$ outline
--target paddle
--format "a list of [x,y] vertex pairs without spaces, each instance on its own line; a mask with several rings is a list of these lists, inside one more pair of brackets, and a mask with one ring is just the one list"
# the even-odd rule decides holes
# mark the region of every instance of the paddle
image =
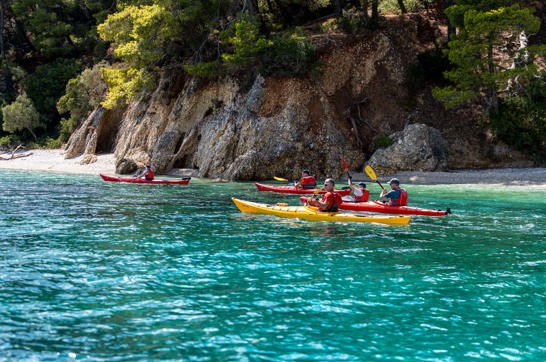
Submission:
[[283,181],[288,182],[288,181],[287,179],[275,176],[274,177],[273,176],[274,180],[279,181]]
[[364,170],[370,179],[378,183],[379,186],[383,189],[385,189],[380,182],[380,181],[377,180],[377,177],[375,172],[372,168],[371,166],[367,165],[366,166]]
[[347,174],[349,180],[350,179],[352,178],[349,172],[348,166],[347,165],[344,159],[342,157],[342,164]]

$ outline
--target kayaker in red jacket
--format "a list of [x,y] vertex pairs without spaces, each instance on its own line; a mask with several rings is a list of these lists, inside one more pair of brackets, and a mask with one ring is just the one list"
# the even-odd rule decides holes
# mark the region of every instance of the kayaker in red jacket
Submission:
[[334,191],[334,180],[330,178],[326,179],[324,184],[324,188],[326,192],[320,200],[316,200],[316,195],[315,195],[307,201],[310,205],[317,206],[320,211],[329,212],[334,212],[338,211],[339,204],[343,201],[340,195]]
[[348,179],[348,184],[353,193],[353,198],[349,201],[356,202],[365,202],[369,200],[370,191],[366,189],[366,184],[363,182],[359,182],[357,187],[355,187],[352,183],[352,178],[350,175]]
[[150,181],[154,179],[154,172],[149,164],[144,169],[135,176],[135,178],[141,178]]
[[317,184],[315,179],[314,176],[310,175],[310,171],[308,169],[304,169],[302,172],[302,176],[300,180],[294,184],[297,187],[306,188],[311,189],[316,188]]
[[387,192],[384,188],[381,193],[380,200],[390,205],[395,206],[407,206],[408,196],[407,191],[399,187],[400,183],[398,179],[394,178],[389,181],[390,188],[391,186],[391,191]]

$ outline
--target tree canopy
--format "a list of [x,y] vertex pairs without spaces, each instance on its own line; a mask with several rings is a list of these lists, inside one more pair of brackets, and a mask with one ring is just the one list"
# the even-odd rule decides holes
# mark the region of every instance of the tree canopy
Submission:
[[[351,34],[374,30],[381,26],[381,12],[403,13],[432,6],[444,6],[451,25],[458,30],[446,48],[452,68],[445,73],[446,87],[436,89],[434,95],[448,107],[459,107],[478,101],[490,112],[506,110],[504,99],[524,95],[533,98],[543,93],[529,91],[533,87],[541,88],[536,81],[543,73],[534,60],[545,51],[541,46],[522,45],[522,39],[538,32],[540,23],[531,6],[534,1],[485,0],[240,0],[1,0],[0,5],[0,104],[4,107],[11,104],[23,105],[33,121],[26,127],[14,127],[25,123],[21,120],[15,122],[8,108],[8,124],[0,134],[25,132],[42,127],[42,131],[35,136],[56,136],[62,141],[94,107],[100,105],[109,108],[123,105],[151,91],[156,87],[161,72],[172,69],[208,79],[217,79],[228,74],[252,77],[257,74],[300,77],[315,71],[318,65],[310,32],[335,30]],[[39,121],[35,121],[33,109],[38,113]]]

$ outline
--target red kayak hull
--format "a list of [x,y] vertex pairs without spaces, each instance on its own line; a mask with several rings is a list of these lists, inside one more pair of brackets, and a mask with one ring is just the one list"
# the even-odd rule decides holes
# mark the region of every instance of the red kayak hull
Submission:
[[[264,191],[280,193],[287,194],[314,194],[317,189],[308,189],[294,186],[280,185],[270,185],[255,183],[256,186],[259,191]],[[350,189],[345,190],[333,190],[342,196],[350,195]],[[317,193],[324,194],[326,191],[320,188]]]
[[[445,216],[451,212],[449,209],[445,210],[436,210],[416,207],[404,206],[393,206],[384,204],[378,201],[369,201],[367,202],[343,202],[339,205],[339,209],[357,211],[373,212],[393,214],[415,215],[428,216]],[[300,197],[300,202],[307,202],[307,197]]]
[[147,180],[139,178],[127,177],[107,176],[109,175],[99,174],[101,178],[105,181],[110,182],[123,182],[127,183],[146,184],[160,184],[183,185],[188,185],[191,178],[187,177],[180,180],[160,180],[162,179]]

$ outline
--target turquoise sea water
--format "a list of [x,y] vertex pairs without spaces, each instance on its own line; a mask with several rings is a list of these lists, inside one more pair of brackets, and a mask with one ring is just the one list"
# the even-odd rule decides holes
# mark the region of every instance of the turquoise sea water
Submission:
[[[546,361],[546,188],[504,186],[492,188],[481,185],[435,186],[406,184],[412,205],[436,208],[452,207],[454,214],[444,218],[414,217],[408,227],[361,224],[327,224],[240,213],[229,199],[233,196],[254,201],[298,203],[298,197],[258,193],[252,183],[215,183],[193,179],[187,187],[106,183],[96,176],[0,171],[0,361],[483,361]],[[369,188],[378,193],[378,187],[371,182]]]

